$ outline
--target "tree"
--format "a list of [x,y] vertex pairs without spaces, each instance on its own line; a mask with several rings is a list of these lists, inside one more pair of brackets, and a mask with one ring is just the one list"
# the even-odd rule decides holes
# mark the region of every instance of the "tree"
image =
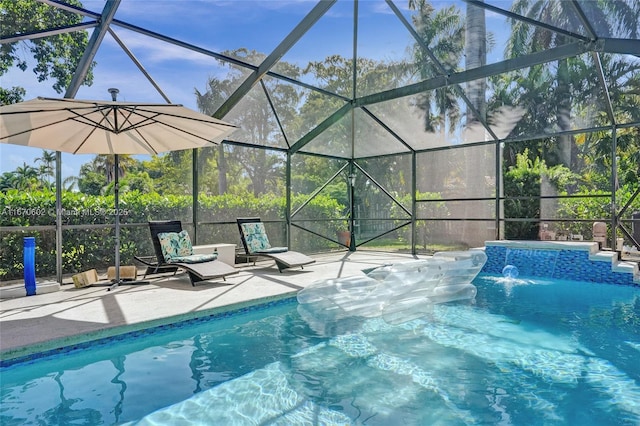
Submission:
[[[14,66],[24,71],[29,67],[29,61],[23,53],[28,50],[36,62],[32,69],[40,82],[49,79],[53,79],[53,88],[58,93],[62,93],[69,84],[86,47],[88,39],[86,30],[67,33],[25,41],[2,44],[0,50],[0,76],[6,73],[10,68]],[[52,28],[68,26],[82,22],[82,16],[46,4],[31,0],[0,0],[0,37],[7,37],[16,34],[32,32]],[[3,89],[0,93],[0,99],[4,103],[21,101],[25,94],[24,89],[16,86],[11,89]],[[83,84],[91,85],[93,80],[92,65]],[[82,7],[81,3],[77,0],[66,0],[67,4]]]
[[[547,105],[545,110],[530,110],[536,112],[531,122],[539,122],[542,128],[556,126],[559,132],[572,131],[572,119],[576,113],[576,106],[596,101],[592,95],[599,91],[596,69],[586,55],[556,60],[556,74],[548,71],[540,72],[541,68],[548,70],[548,66],[535,66],[529,71],[537,79],[543,77],[550,80],[549,91],[539,93],[529,92],[528,96],[544,96],[535,106]],[[640,3],[634,0],[624,0],[612,2],[585,2],[580,5],[587,9],[599,37],[610,37],[616,33],[622,33],[632,38],[637,38],[640,31],[637,23],[640,15]],[[538,52],[566,44],[573,40],[567,36],[518,20],[512,20],[512,31],[506,52],[508,57],[518,57],[529,53]],[[562,28],[582,28],[572,2],[557,0],[520,0],[513,3],[512,12]],[[573,169],[577,166],[577,148],[574,137],[570,135],[561,135],[554,138],[555,152],[550,152],[546,160],[552,164],[563,164]],[[522,73],[522,78],[529,79],[528,73]]]
[[[152,181],[153,185],[153,190],[163,194],[169,194],[182,195],[191,193],[192,187],[192,170],[191,151],[186,150],[167,152],[166,154],[154,156],[149,160],[143,161],[136,171],[137,174],[143,173],[147,174]],[[144,180],[138,183],[144,183]]]
[[[248,149],[236,147],[227,147],[218,150],[216,159],[219,173],[219,190],[227,190],[227,181],[232,175],[228,169],[230,163],[235,162],[241,166],[241,173],[236,179],[249,179],[249,184],[245,186],[257,195],[278,190],[278,183],[282,181],[283,164],[282,157],[265,149]],[[234,133],[233,138],[253,144],[268,146],[278,145],[279,127],[272,109],[260,86],[256,86],[244,96],[241,103],[234,108],[223,118],[227,121],[237,124],[242,128]],[[204,113],[213,115],[223,100],[228,98],[248,75],[248,70],[230,65],[228,75],[223,80],[213,76],[207,83],[207,91],[201,93],[196,87],[195,91],[199,108]],[[298,103],[299,95],[290,85],[284,85],[273,79],[263,79],[263,83],[273,103],[278,106],[278,113],[282,122],[294,116],[295,107]],[[239,49],[231,52],[222,52],[226,55],[235,57],[242,56],[246,62],[261,63],[266,55],[245,49]],[[300,72],[295,66],[280,62],[279,67],[286,70],[286,75],[297,77]]]
[[6,191],[12,189],[16,189],[17,185],[16,184],[16,177],[15,173],[11,172],[4,172],[0,177],[0,191]]
[[[522,56],[530,53],[542,51],[566,44],[570,41],[566,35],[552,32],[546,29],[518,20],[512,19],[512,32],[508,42],[507,55],[512,58]],[[556,75],[550,73],[545,76],[556,80],[545,103],[553,107],[548,113],[553,114],[559,131],[563,132],[571,130],[571,114],[573,101],[572,80],[567,57],[556,61]],[[558,0],[545,1],[541,0],[521,0],[513,3],[512,12],[563,28],[567,27],[571,28],[579,25],[575,20],[575,13],[571,3]],[[570,168],[576,164],[576,154],[573,136],[569,135],[557,136],[556,153],[559,162]],[[538,114],[538,122],[551,117],[543,117]],[[536,66],[531,69],[535,73],[540,66]]]
[[[488,47],[488,40],[486,28],[485,9],[471,4],[466,4],[465,46],[465,66],[467,70],[485,66]],[[466,197],[481,196],[488,197],[486,179],[490,176],[495,176],[495,170],[493,166],[495,149],[490,144],[469,149],[465,149],[463,157],[465,162]],[[485,139],[475,134],[474,128],[481,128],[484,137],[484,126],[479,123],[487,121],[487,104],[486,99],[487,81],[484,77],[466,83],[466,94],[469,102],[466,112],[466,129],[465,134],[468,140],[464,142],[472,142]],[[464,221],[463,226],[463,238],[474,245],[483,243],[487,240],[495,237],[495,232],[488,223]],[[489,218],[495,216],[487,202],[465,202],[464,217],[473,217],[473,210],[482,212],[480,217]]]
[[[212,77],[207,81],[208,90],[202,94],[196,87],[195,92],[198,108],[203,113],[212,116],[218,108],[223,104],[224,100],[222,87],[223,83],[221,80]],[[217,161],[218,179],[218,193],[222,194],[226,193],[228,189],[227,176],[227,168],[223,145],[219,144],[217,148],[215,159],[213,153],[209,151],[200,150],[201,157],[205,163],[212,160]]]
[[[96,156],[93,161],[95,168],[95,170],[104,174],[108,183],[112,182],[115,177],[114,171],[115,167],[115,156],[111,154],[108,155],[102,154]],[[135,165],[137,161],[131,155],[125,154],[120,154],[118,157],[118,178],[123,178],[128,169]]]
[[94,162],[93,162],[83,164],[80,168],[77,185],[80,192],[89,195],[100,195],[102,192],[102,188],[107,185],[107,180],[105,174],[97,170]]

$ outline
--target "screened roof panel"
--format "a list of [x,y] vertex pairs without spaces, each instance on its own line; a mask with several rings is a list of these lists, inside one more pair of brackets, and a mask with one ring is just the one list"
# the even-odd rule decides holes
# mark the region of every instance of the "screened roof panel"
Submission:
[[[353,82],[349,77],[352,73],[353,43],[353,30],[354,26],[352,2],[343,0],[335,3],[283,56],[278,63],[273,67],[273,71],[323,89],[349,98],[353,98]],[[295,75],[291,71],[295,69],[303,70],[302,75]]]
[[353,126],[352,123],[352,115],[348,113],[321,133],[321,134],[314,138],[301,149],[301,152],[320,154],[344,158],[353,158],[352,133]]
[[[195,109],[199,108],[197,95],[194,95],[194,89],[205,95],[209,89],[209,79],[226,80],[224,86],[215,86],[216,92],[232,93],[244,78],[240,76],[246,70],[231,71],[230,66],[210,56],[183,48],[134,31],[115,27],[113,32],[119,41],[108,33],[96,55],[96,70],[108,64],[118,64],[117,70],[96,77],[94,84],[99,84],[105,89],[98,92],[108,97],[107,87],[117,87],[120,91],[118,100],[166,102],[163,96],[119,44],[120,41],[140,64],[163,93],[171,102],[185,105]],[[206,97],[206,102],[202,105],[203,111],[214,112],[224,99],[224,94],[218,93],[217,99],[211,96]],[[83,92],[90,88],[82,86],[76,98],[86,98]],[[236,79],[229,78],[230,73],[238,76]]]
[[[507,58],[521,56],[528,53],[545,51],[551,47],[573,43],[580,39],[554,30],[554,26],[543,27],[535,25],[535,21],[513,19],[506,15],[493,11],[484,10],[484,33],[476,31],[482,31],[482,27],[478,27],[471,40],[475,47],[466,46],[467,10],[468,3],[452,0],[425,2],[422,10],[409,10],[404,1],[396,0],[393,2],[421,39],[414,44],[415,54],[423,60],[417,61],[423,65],[419,70],[422,79],[458,71],[477,68],[485,64],[491,64],[503,61]],[[486,57],[482,60],[471,56],[470,52],[477,52],[482,47],[486,47]],[[498,1],[492,2],[501,9],[509,11],[512,2]],[[512,36],[516,30],[518,37]]]
[[[639,122],[640,2],[634,0],[602,1],[581,0],[569,1],[552,0],[530,1],[486,0],[485,31],[477,30],[469,38],[468,5],[482,6],[482,2],[450,0],[412,2],[423,9],[409,9],[407,0],[336,1],[332,3],[248,0],[240,2],[208,1],[121,0],[109,27],[162,90],[167,99],[224,119],[244,120],[234,139],[260,146],[298,148],[308,141],[301,151],[344,157],[381,155],[413,149],[422,150],[506,138],[526,138],[617,124],[631,125]],[[108,32],[96,50],[93,85],[70,90],[72,98],[107,99],[109,86],[120,88],[119,100],[162,102],[166,100]],[[27,72],[19,71],[15,65],[2,78],[3,87],[26,86],[28,99],[38,96],[62,96],[51,91],[52,79],[39,83]],[[469,85],[485,81],[486,126],[469,111],[468,102],[476,103]],[[84,0],[81,22],[97,22],[107,4],[102,0]],[[23,49],[28,62],[34,62],[28,49],[41,35],[18,36],[19,44],[5,44]],[[43,31],[42,19],[3,37],[12,37],[32,30]],[[264,119],[262,128],[248,124],[251,103],[262,103],[252,120]],[[486,59],[471,57],[471,41],[487,48]],[[340,115],[351,101],[357,124],[352,130],[349,115]],[[63,2],[33,3],[57,12]],[[375,118],[365,115],[359,107],[367,108]],[[319,6],[332,4],[326,12]],[[354,41],[357,55],[354,71]]]
[[359,58],[356,85],[356,96],[363,96],[378,92],[403,86],[420,81],[419,75],[414,71],[417,67],[415,63],[416,59],[413,53],[415,46],[415,39],[385,1],[360,2],[358,13],[357,53]]
[[354,144],[354,154],[356,158],[361,158],[391,154],[396,153],[409,152],[411,149],[396,138],[370,115],[359,108],[354,110],[355,129]]
[[[606,54],[600,54],[601,62],[608,84],[608,91],[611,98],[615,119],[617,123],[624,124],[636,122],[640,119],[640,58],[630,55]],[[635,69],[636,73],[634,77],[629,78],[629,70]]]
[[[519,1],[509,2],[502,0],[486,0],[487,5],[488,4],[531,20],[552,26],[571,33],[582,36],[587,36],[589,35],[582,22],[576,9],[570,1],[558,0],[546,0],[530,2],[521,2]],[[500,13],[495,11],[486,13]],[[517,20],[517,17],[512,20]]]
[[[527,135],[542,135],[593,128],[612,124],[607,114],[608,104],[607,95],[599,81],[597,69],[594,65],[592,54],[588,53],[576,57],[516,71],[495,79],[491,79],[489,104],[490,108],[489,119],[494,126],[505,125],[505,131],[514,126],[506,138],[521,138]],[[499,108],[494,110],[491,106]]]
[[445,126],[438,126],[436,122],[431,124],[431,130],[425,130],[427,117],[428,114],[426,108],[428,97],[424,94],[419,94],[377,103],[366,107],[407,144],[414,150],[419,150],[450,145],[456,136]]
[[[268,2],[257,0],[245,0],[231,4],[221,1],[177,1],[155,0],[133,1],[123,0],[118,8],[115,18],[151,31],[215,52],[232,51],[241,47],[257,52],[268,53],[272,51],[313,7],[314,2]],[[255,37],[253,32],[247,31],[247,27],[260,28],[260,37]],[[101,11],[105,2],[101,0],[94,5],[93,10]],[[270,18],[274,13],[278,13],[278,25],[273,25]],[[246,60],[254,65],[259,65],[257,58],[251,57]],[[171,20],[171,26],[166,25],[167,20]]]
[[[112,100],[107,88],[115,87],[119,89],[118,100],[124,101],[165,102],[160,94],[154,89],[152,84],[146,79],[135,64],[119,46],[111,36],[107,33],[101,47],[96,54],[95,59],[96,64],[93,69],[94,81],[92,86],[81,86],[76,98],[85,99],[94,99],[97,88],[100,94],[96,100]],[[118,63],[119,67],[115,70],[111,69],[107,64]],[[57,96],[62,98],[62,94]]]
[[594,28],[595,32],[598,37],[608,37],[621,38],[640,39],[640,3],[634,0],[626,1],[610,1],[596,2],[592,0],[576,0],[576,3],[584,13],[589,24]]
[[282,125],[290,145],[306,134],[344,105],[345,101],[338,97],[316,91],[275,78],[265,77],[264,81],[271,100]]
[[288,146],[277,120],[275,114],[268,101],[264,91],[260,85],[257,85],[252,88],[225,117],[225,121],[235,124],[239,127],[229,138],[230,140],[247,142],[253,145],[258,145],[282,148],[287,148]]

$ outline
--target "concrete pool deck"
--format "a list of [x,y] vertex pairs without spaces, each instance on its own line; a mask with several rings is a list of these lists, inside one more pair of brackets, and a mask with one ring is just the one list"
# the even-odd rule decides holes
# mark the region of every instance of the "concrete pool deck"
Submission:
[[340,252],[313,255],[317,262],[302,269],[296,268],[279,273],[273,261],[258,262],[255,266],[236,266],[239,273],[228,277],[226,281],[218,280],[202,283],[195,287],[191,286],[188,276],[182,272],[176,275],[157,275],[148,277],[149,284],[139,285],[122,285],[110,292],[104,287],[89,287],[77,289],[72,285],[63,285],[60,291],[32,296],[0,300],[0,359],[5,360],[114,335],[122,333],[170,323],[237,307],[248,306],[267,300],[293,296],[299,290],[316,280],[359,275],[363,269],[417,258],[409,254],[364,251]]

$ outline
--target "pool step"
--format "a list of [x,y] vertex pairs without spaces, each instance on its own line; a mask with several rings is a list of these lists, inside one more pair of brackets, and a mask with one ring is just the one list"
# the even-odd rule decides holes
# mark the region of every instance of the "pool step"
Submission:
[[593,261],[603,262],[607,262],[611,263],[611,270],[616,273],[621,273],[632,274],[634,283],[640,284],[640,268],[638,262],[619,260],[617,251],[599,251],[590,255],[589,259]]
[[[640,285],[640,274],[637,261],[628,259],[620,260],[616,251],[606,250],[601,250],[596,242],[532,241],[519,241],[500,240],[485,242],[485,252],[488,258],[482,272],[492,274],[501,274],[507,262],[520,261],[512,264],[520,268],[520,276],[529,276],[567,279],[581,281],[629,285]],[[553,253],[556,253],[556,260],[552,262]],[[520,251],[525,253],[518,257]]]
[[[297,424],[350,424],[352,420],[343,413],[315,404],[290,386],[287,375],[283,371],[288,370],[277,361],[264,367],[205,391],[198,393],[183,401],[156,411],[135,422],[126,423],[122,426],[153,426],[163,424],[173,424],[229,425],[241,423],[239,419],[246,419],[245,424],[267,424],[275,426],[285,426]],[[229,401],[238,401],[230,405]]]

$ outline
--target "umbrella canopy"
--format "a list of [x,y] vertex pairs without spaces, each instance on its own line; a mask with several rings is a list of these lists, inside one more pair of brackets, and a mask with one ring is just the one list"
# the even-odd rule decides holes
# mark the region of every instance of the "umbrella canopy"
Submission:
[[32,100],[0,107],[0,143],[7,143],[75,154],[155,154],[169,151],[198,148],[215,145],[235,130],[236,126],[176,104],[160,104],[44,98],[40,97]]

